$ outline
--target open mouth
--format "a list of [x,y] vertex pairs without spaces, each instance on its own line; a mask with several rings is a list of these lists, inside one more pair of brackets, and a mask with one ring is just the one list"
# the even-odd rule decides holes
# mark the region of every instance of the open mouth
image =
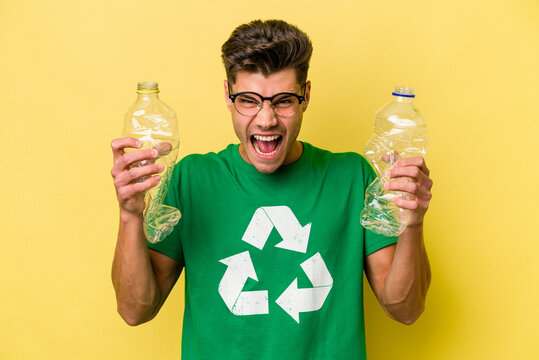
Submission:
[[275,155],[279,150],[281,145],[282,139],[281,135],[264,136],[258,135],[251,135],[251,141],[256,152],[260,155],[266,157],[271,157]]

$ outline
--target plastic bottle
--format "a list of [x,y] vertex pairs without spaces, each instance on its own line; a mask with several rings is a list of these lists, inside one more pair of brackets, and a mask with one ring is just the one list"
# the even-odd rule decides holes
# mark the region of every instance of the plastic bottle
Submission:
[[[134,137],[144,142],[141,148],[131,150],[150,149],[155,148],[159,153],[158,157],[151,161],[144,160],[136,163],[131,166],[144,166],[155,163],[162,164],[164,168],[161,174],[161,180],[158,185],[145,192],[144,199],[146,204],[144,212],[144,230],[147,240],[153,243],[160,241],[170,233],[181,217],[180,211],[173,207],[162,205],[165,196],[168,188],[172,172],[177,158],[179,146],[179,134],[175,112],[160,100],[158,95],[159,91],[157,82],[139,82],[137,89],[138,96],[135,102],[128,110],[125,116],[123,137]],[[149,177],[144,177],[137,180],[140,182],[145,180]]]
[[[392,201],[393,198],[406,196],[406,199],[413,199],[413,195],[406,193],[385,190],[384,185],[389,180],[386,175],[391,166],[401,158],[406,158],[426,155],[428,137],[425,123],[412,101],[415,97],[413,89],[405,87],[396,87],[393,93],[394,99],[378,110],[375,117],[374,133],[364,149],[365,156],[372,165],[377,175],[376,179],[370,184],[365,193],[365,206],[361,216],[361,224],[371,231],[389,236],[398,236],[406,227],[409,220],[410,211],[398,208]],[[402,178],[397,181],[406,181],[406,178]],[[409,177],[407,181],[413,181]]]

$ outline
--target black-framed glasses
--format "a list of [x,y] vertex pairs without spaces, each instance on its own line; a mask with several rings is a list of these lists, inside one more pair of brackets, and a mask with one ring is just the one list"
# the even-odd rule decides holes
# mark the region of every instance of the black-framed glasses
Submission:
[[278,93],[270,97],[265,97],[255,92],[249,92],[249,91],[232,94],[229,85],[229,97],[233,103],[235,108],[241,115],[248,116],[254,116],[262,109],[264,101],[268,100],[273,111],[276,115],[285,117],[294,115],[297,111],[301,103],[305,101],[306,83],[301,87],[304,88],[303,95],[299,95],[291,92],[284,92]]

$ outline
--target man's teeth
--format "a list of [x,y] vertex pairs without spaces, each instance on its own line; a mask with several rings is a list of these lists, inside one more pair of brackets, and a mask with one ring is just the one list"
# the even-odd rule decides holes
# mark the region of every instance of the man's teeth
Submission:
[[277,139],[280,138],[280,135],[267,136],[253,135],[256,140],[267,141],[272,141]]

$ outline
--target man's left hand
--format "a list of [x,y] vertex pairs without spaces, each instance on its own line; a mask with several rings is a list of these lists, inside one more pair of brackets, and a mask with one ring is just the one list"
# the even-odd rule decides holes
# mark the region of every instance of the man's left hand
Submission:
[[389,181],[385,183],[385,189],[393,191],[399,191],[414,195],[401,198],[394,198],[393,201],[399,208],[410,210],[411,215],[409,219],[408,226],[420,225],[429,206],[430,201],[432,197],[431,190],[433,183],[429,176],[430,172],[426,165],[424,158],[420,156],[415,157],[399,159],[386,174],[388,179],[394,179],[394,181]]

